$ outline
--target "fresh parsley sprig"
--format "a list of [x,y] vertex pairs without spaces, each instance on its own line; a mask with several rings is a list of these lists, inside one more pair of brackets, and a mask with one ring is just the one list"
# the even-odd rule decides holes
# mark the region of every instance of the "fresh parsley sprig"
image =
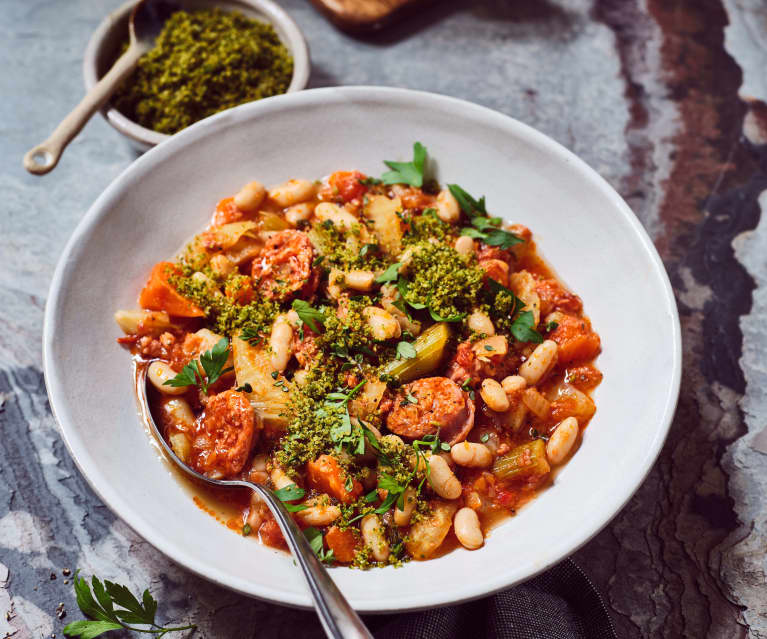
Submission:
[[292,302],[292,307],[298,315],[301,321],[308,325],[310,329],[316,333],[322,332],[317,323],[324,324],[325,316],[321,310],[313,308],[309,303],[304,300],[296,299]]
[[427,149],[419,142],[415,142],[413,149],[413,161],[409,162],[405,162],[383,161],[390,170],[382,175],[381,180],[385,185],[400,184],[407,184],[419,188],[423,186],[424,180],[424,170],[427,154]]
[[482,241],[489,246],[494,246],[504,249],[508,249],[519,243],[523,243],[524,240],[511,232],[498,228],[502,221],[500,218],[488,218],[476,216],[471,219],[472,227],[466,227],[461,230],[461,235],[468,236]]
[[542,343],[543,337],[534,327],[534,316],[531,310],[523,310],[525,307],[525,302],[515,295],[513,291],[502,285],[494,279],[488,277],[486,284],[491,291],[496,295],[503,294],[510,296],[514,303],[509,315],[514,318],[510,326],[510,330],[515,339],[521,342]]
[[402,265],[403,264],[399,262],[395,262],[388,266],[386,270],[375,278],[375,283],[384,283],[396,281],[399,276],[399,270]]
[[173,378],[165,381],[164,385],[175,387],[182,387],[194,385],[199,387],[206,396],[209,388],[213,384],[223,375],[233,370],[232,366],[224,368],[229,358],[229,342],[228,338],[222,338],[213,348],[201,354],[198,360],[194,360],[183,367],[182,371]]
[[[165,627],[156,623],[157,602],[146,589],[143,593],[141,602],[125,586],[106,580],[102,583],[95,575],[91,581],[93,593],[87,581],[76,572],[73,581],[77,603],[81,611],[91,619],[76,621],[69,624],[62,630],[67,637],[80,637],[84,639],[92,639],[112,630],[124,629],[161,637],[170,632],[194,629],[196,625],[189,625],[174,627]],[[135,624],[149,626],[145,628],[135,627]]]
[[450,192],[454,197],[463,211],[471,218],[478,216],[488,216],[486,208],[485,195],[478,200],[474,198],[466,191],[457,184],[448,184],[447,186]]
[[274,495],[281,501],[288,512],[298,512],[306,509],[309,507],[304,504],[291,504],[290,502],[303,498],[306,494],[305,490],[294,483],[292,483],[278,490],[274,491]]
[[320,530],[314,527],[308,527],[303,531],[313,551],[319,560],[324,563],[332,563],[335,559],[333,549],[326,551],[324,549],[323,536]]

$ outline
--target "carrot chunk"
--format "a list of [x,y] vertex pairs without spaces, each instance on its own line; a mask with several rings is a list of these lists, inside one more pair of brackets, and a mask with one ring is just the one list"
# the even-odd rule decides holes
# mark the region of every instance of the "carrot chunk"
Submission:
[[354,559],[358,542],[358,538],[353,529],[349,528],[342,530],[337,526],[331,526],[327,531],[325,535],[325,541],[329,549],[333,551],[333,555],[336,560],[341,563],[351,563]]
[[141,292],[139,299],[139,303],[142,308],[159,311],[165,311],[172,316],[183,317],[204,317],[204,313],[200,308],[178,293],[168,281],[170,275],[179,274],[178,268],[172,262],[159,262],[153,268],[147,283]]
[[564,364],[587,361],[597,356],[601,350],[601,341],[599,335],[592,331],[589,321],[584,318],[579,318],[569,315],[563,314],[558,320],[558,326],[548,337],[558,343],[558,363]]
[[346,488],[347,477],[346,472],[341,468],[336,459],[329,455],[322,455],[315,460],[307,463],[307,477],[309,486],[314,489],[327,494],[346,504],[354,502],[362,492],[363,488],[359,481],[353,479],[351,491]]

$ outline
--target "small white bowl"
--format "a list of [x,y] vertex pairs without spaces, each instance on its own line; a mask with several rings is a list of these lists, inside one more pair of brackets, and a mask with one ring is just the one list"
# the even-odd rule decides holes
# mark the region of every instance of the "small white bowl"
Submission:
[[103,501],[145,539],[174,560],[210,580],[247,594],[288,605],[310,606],[305,584],[291,557],[236,534],[198,508],[152,444],[137,415],[129,354],[114,341],[120,334],[112,316],[117,308],[135,308],[137,296],[153,264],[170,256],[209,220],[216,202],[254,178],[271,185],[292,177],[313,179],[339,169],[358,169],[374,177],[386,170],[381,160],[410,160],[414,140],[425,144],[440,182],[456,182],[476,196],[485,195],[491,213],[531,227],[543,254],[582,300],[604,347],[597,363],[605,378],[595,393],[597,411],[575,456],[557,472],[552,486],[491,532],[483,547],[475,551],[459,549],[437,559],[367,572],[345,568],[332,569],[331,575],[356,609],[365,612],[396,612],[445,605],[480,597],[520,582],[557,563],[595,535],[625,505],[656,460],[674,414],[680,384],[681,342],[677,308],[667,276],[649,237],[623,200],[600,176],[565,148],[524,124],[483,107],[439,95],[378,87],[342,87],[310,90],[261,100],[231,109],[192,125],[132,163],[100,196],[80,222],[64,250],[53,279],[45,313],[43,359],[51,406],[67,445],[80,470]]
[[[258,19],[272,24],[282,42],[292,55],[294,63],[293,75],[286,93],[300,91],[306,87],[310,73],[310,59],[307,43],[297,24],[280,6],[270,0],[174,0],[182,9],[192,10],[219,7],[228,11],[237,10],[249,17]],[[130,0],[107,16],[91,37],[84,55],[83,70],[85,88],[88,92],[109,69],[118,56],[122,45],[128,38],[128,19],[137,0]],[[108,103],[100,112],[114,128],[126,137],[132,147],[141,152],[147,151],[171,136],[144,127],[131,120]]]

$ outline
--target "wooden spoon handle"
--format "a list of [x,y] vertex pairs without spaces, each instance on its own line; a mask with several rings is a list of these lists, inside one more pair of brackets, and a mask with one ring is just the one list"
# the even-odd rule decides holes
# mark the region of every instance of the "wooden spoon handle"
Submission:
[[105,103],[119,85],[134,69],[140,57],[150,48],[147,44],[133,43],[96,85],[85,95],[81,101],[61,122],[47,140],[29,150],[25,155],[23,161],[24,168],[31,173],[40,175],[50,172],[57,164],[61,155],[68,144],[80,131],[93,114]]

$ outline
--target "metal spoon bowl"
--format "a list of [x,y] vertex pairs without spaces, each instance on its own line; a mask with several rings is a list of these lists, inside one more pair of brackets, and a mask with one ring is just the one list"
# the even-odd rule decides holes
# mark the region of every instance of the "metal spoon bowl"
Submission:
[[48,173],[56,166],[64,150],[69,143],[80,131],[90,118],[110,97],[135,68],[140,58],[152,48],[166,20],[179,7],[168,0],[140,0],[133,9],[129,22],[129,47],[104,76],[84,97],[81,101],[62,121],[47,140],[29,150],[24,156],[23,164],[26,170],[37,175]]
[[167,458],[178,468],[192,478],[207,485],[222,487],[245,487],[251,489],[264,500],[274,516],[291,551],[302,570],[310,590],[316,610],[327,636],[336,639],[374,639],[360,618],[337,587],[322,564],[315,555],[308,541],[282,503],[270,489],[250,481],[234,479],[212,479],[197,472],[181,461],[164,438],[154,420],[149,406],[147,394],[147,367],[143,366],[137,369],[136,389],[142,418],[160,445]]

